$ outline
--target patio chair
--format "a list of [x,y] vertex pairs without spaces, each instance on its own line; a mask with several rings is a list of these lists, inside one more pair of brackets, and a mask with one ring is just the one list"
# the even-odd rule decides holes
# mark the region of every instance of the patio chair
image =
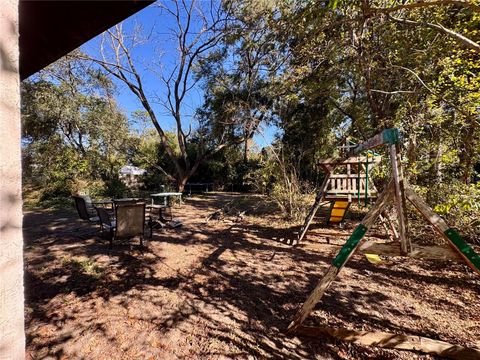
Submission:
[[97,222],[100,220],[96,213],[95,209],[89,196],[87,195],[75,195],[73,197],[75,202],[75,206],[79,216],[82,220],[86,220],[90,222]]
[[115,219],[112,219],[106,210],[100,207],[96,208],[100,219],[102,234],[108,233],[108,238],[110,241],[110,247],[113,247],[113,240],[122,239],[128,239],[136,236],[140,236],[140,245],[143,245],[143,241],[145,234],[145,224],[150,228],[150,237],[152,237],[152,223],[150,218],[145,216],[145,203],[140,203],[115,203]]
[[114,232],[116,225],[116,220],[111,218],[110,214],[109,213],[105,208],[101,207],[97,207],[95,208],[96,210],[98,215],[100,226],[100,230],[101,234],[105,239],[105,234],[109,234],[106,238],[110,241],[110,246],[112,246],[113,236],[114,238]]

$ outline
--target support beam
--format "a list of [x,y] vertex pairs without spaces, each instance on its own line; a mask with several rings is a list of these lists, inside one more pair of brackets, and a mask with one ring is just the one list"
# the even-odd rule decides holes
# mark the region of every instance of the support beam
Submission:
[[[428,260],[462,262],[463,260],[458,253],[454,251],[448,246],[428,245],[430,246],[413,245],[411,253],[407,256],[410,258]],[[373,241],[369,242],[366,242],[361,246],[360,251],[365,254],[373,254],[387,256],[399,257],[403,255],[400,248],[400,244],[398,242],[386,243],[377,243]]]
[[388,224],[387,220],[384,215],[385,215],[385,210],[383,213],[379,215],[379,218],[382,225],[387,235],[392,241],[396,239],[392,233],[391,234],[391,230],[388,226]]
[[401,245],[402,253],[406,255],[411,252],[411,242],[407,235],[406,212],[406,204],[404,192],[404,182],[402,170],[401,168],[398,149],[396,144],[390,144],[389,148],[392,170],[393,179],[395,186],[395,206],[397,211],[397,215],[399,227],[399,236]]
[[322,297],[327,289],[334,280],[340,271],[353,254],[359,245],[363,237],[368,229],[375,221],[382,212],[393,195],[394,190],[393,181],[390,181],[383,193],[379,197],[377,201],[361,222],[355,229],[335,258],[324,276],[317,285],[308,298],[297,313],[294,319],[288,326],[287,331],[292,333],[299,326],[300,326]]
[[[399,237],[398,232],[393,223],[387,211],[385,211],[380,215],[382,216],[384,220],[386,225],[388,225],[390,231],[392,232],[393,236],[393,240],[399,240]],[[387,232],[388,234],[388,231]]]
[[297,329],[296,334],[316,338],[318,338],[326,335],[338,339],[365,346],[374,346],[384,348],[403,350],[416,351],[457,360],[472,360],[480,358],[480,349],[474,348],[468,348],[461,346],[452,344],[442,341],[419,336],[414,336],[384,332],[379,332],[357,331],[343,328],[321,327],[313,327],[301,326]]
[[395,128],[391,128],[384,130],[380,133],[365,141],[356,146],[351,152],[354,155],[358,154],[363,151],[375,148],[382,145],[387,144],[395,144],[399,142],[400,135],[399,134],[399,130]]
[[427,205],[412,189],[406,187],[405,192],[407,198],[422,215],[433,227],[447,242],[464,260],[473,270],[480,274],[480,256],[474,252],[474,251],[461,237],[456,231],[448,226],[446,222]]
[[[317,163],[321,166],[344,165],[355,165],[359,163],[365,163],[367,159],[367,156],[351,156],[346,158],[344,157],[331,158],[325,159]],[[369,158],[370,165],[371,164],[378,164],[382,161],[382,156],[378,155],[379,156],[374,156]]]

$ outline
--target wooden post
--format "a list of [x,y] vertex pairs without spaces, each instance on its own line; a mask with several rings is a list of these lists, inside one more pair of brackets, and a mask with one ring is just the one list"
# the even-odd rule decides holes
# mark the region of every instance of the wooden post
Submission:
[[399,154],[397,151],[397,146],[398,145],[394,144],[389,145],[390,156],[392,167],[392,171],[395,188],[395,204],[397,212],[398,221],[399,227],[399,236],[401,244],[401,249],[403,254],[408,255],[411,251],[412,246],[410,240],[407,235],[407,231],[405,213],[405,199],[404,190],[403,175],[401,169],[400,163],[398,158]]
[[287,332],[291,332],[301,325],[322,297],[327,289],[334,280],[340,271],[353,254],[359,245],[368,228],[372,225],[384,209],[391,198],[394,191],[393,180],[391,180],[384,191],[379,197],[374,205],[354,231],[350,237],[339,252],[324,276],[320,281],[297,313],[293,320],[287,328]]
[[480,274],[480,256],[475,253],[472,248],[468,246],[456,232],[448,226],[446,222],[427,205],[414,191],[409,188],[406,188],[405,193],[407,198],[432,226],[465,261],[473,270]]
[[315,215],[319,208],[321,203],[324,196],[325,191],[330,180],[330,176],[335,167],[334,167],[328,171],[319,191],[316,196],[314,203],[310,209],[300,233],[297,242],[298,244],[303,239]]
[[[348,183],[347,187],[349,191],[354,191],[355,186],[355,182],[352,178],[351,168],[351,164],[347,164],[347,175],[348,179],[347,181]],[[352,195],[350,192],[348,195],[348,202],[352,202]]]

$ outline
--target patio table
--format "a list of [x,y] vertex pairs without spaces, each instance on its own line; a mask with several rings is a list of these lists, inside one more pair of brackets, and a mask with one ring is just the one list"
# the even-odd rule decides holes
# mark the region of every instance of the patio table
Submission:
[[113,203],[123,203],[140,202],[145,202],[145,200],[141,198],[120,198],[116,199],[112,199]]
[[100,199],[98,200],[92,201],[92,206],[93,204],[94,208],[101,207],[103,208],[112,215],[114,214],[114,201],[111,199]]
[[113,203],[113,200],[105,199],[101,200],[98,200],[92,201],[92,205],[96,206],[98,205],[103,206],[110,205],[110,207]]
[[180,198],[180,202],[181,200],[182,193],[180,192],[163,192],[159,193],[149,194],[152,199],[152,205],[156,205],[154,203],[154,199],[157,198],[163,198],[163,205],[166,207],[168,207],[168,198],[177,196]]
[[[181,192],[163,192],[159,193],[149,194],[152,199],[152,202],[149,209],[154,210],[152,209],[158,210],[158,219],[162,222],[168,222],[168,221],[173,219],[173,215],[172,214],[170,210],[169,220],[165,218],[166,212],[167,209],[171,209],[171,206],[169,206],[169,201],[167,200],[171,197],[179,197],[181,202],[181,198],[182,194]],[[159,198],[163,199],[163,204],[155,204],[155,199],[156,199]]]

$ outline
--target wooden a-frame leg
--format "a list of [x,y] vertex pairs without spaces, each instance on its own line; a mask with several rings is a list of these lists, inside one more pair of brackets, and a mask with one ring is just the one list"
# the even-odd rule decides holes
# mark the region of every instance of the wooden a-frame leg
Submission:
[[325,191],[328,185],[328,180],[329,182],[331,172],[329,172],[326,176],[322,184],[320,191],[318,192],[314,203],[310,209],[300,233],[298,237],[298,244],[303,239],[313,219],[319,208],[321,203],[324,196]]
[[464,260],[470,268],[471,268],[480,275],[480,257],[461,237],[454,229],[450,228],[446,222],[437,214],[410,188],[405,188],[405,194],[407,198],[422,215],[432,226]]
[[406,255],[410,253],[412,248],[411,242],[407,235],[406,210],[406,203],[404,191],[404,182],[400,159],[399,160],[398,144],[389,145],[390,156],[392,167],[392,173],[395,186],[395,204],[397,212],[398,221],[399,227],[399,234],[401,249],[402,253]]
[[299,326],[300,326],[322,297],[329,286],[360,244],[360,242],[367,230],[375,221],[385,208],[388,202],[393,197],[394,188],[393,179],[387,186],[383,193],[379,197],[374,205],[361,222],[355,229],[335,258],[324,276],[317,285],[295,316],[293,321],[288,325],[287,332],[293,332]]

